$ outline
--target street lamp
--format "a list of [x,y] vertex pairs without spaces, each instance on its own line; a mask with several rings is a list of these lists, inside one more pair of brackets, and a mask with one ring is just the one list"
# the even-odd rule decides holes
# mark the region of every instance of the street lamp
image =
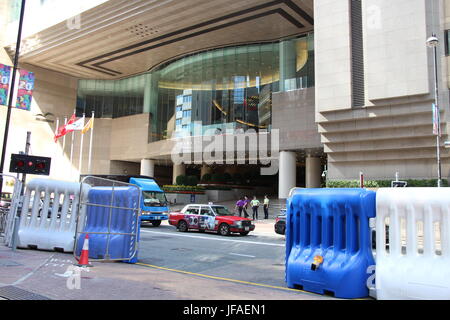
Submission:
[[435,87],[435,104],[437,119],[434,120],[437,121],[436,149],[437,159],[438,177],[437,186],[441,188],[441,171],[440,148],[440,116],[438,101],[438,86],[437,63],[437,47],[439,43],[439,40],[434,33],[432,36],[427,39],[426,43],[428,47],[433,48],[434,54],[434,65]]

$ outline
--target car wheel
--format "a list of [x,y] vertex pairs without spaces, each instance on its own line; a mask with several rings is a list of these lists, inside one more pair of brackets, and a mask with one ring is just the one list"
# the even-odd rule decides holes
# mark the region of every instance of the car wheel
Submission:
[[161,225],[161,221],[152,221],[151,224],[155,227],[157,227]]
[[188,227],[187,223],[183,220],[181,220],[178,224],[178,230],[181,232],[186,232],[188,231]]
[[241,232],[239,233],[243,236],[245,236],[249,234],[249,231],[244,231],[246,232]]
[[223,236],[228,236],[230,233],[230,229],[228,224],[224,223],[223,223],[219,226],[218,233]]

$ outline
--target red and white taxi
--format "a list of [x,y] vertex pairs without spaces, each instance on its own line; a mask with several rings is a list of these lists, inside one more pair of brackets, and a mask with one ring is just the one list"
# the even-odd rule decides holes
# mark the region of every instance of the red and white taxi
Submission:
[[169,224],[177,227],[178,231],[185,232],[191,229],[202,231],[214,231],[225,236],[231,233],[239,233],[244,236],[255,229],[255,226],[250,219],[236,216],[224,206],[217,205],[189,204],[184,207],[180,212],[172,212],[169,216]]

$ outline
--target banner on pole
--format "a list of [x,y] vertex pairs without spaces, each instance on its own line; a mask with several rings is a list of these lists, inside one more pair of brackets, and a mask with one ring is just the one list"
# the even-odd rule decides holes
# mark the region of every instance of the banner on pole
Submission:
[[433,122],[433,134],[441,136],[440,127],[440,114],[439,109],[433,102],[432,106]]
[[16,108],[24,110],[30,111],[33,91],[34,87],[35,76],[33,72],[30,72],[22,69],[18,72],[20,72],[19,84],[18,88],[17,97]]
[[8,94],[10,82],[11,74],[11,67],[6,65],[0,64],[0,105],[7,105]]

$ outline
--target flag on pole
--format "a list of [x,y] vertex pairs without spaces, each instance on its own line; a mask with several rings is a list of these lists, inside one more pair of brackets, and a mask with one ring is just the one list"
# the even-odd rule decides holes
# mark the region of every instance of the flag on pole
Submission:
[[94,122],[94,117],[91,117],[91,118],[86,124],[82,130],[82,134],[84,134],[88,131],[93,128]]
[[56,144],[58,138],[65,136],[68,133],[72,131],[73,130],[68,130],[68,126],[73,124],[76,120],[76,118],[75,114],[73,114],[67,123],[60,127],[55,134],[54,139]]
[[433,103],[432,107],[433,113],[433,134],[441,136],[440,127],[440,115],[439,108]]
[[66,126],[66,128],[67,132],[76,131],[81,131],[84,127],[84,118],[81,118],[76,121]]

